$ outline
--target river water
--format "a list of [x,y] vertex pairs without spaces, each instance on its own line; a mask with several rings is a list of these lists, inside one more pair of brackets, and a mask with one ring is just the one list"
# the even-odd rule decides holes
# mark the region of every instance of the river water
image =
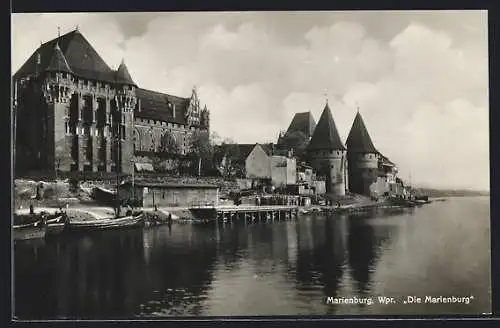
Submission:
[[[176,225],[134,231],[97,233],[80,236],[62,236],[51,240],[16,243],[14,247],[14,312],[18,319],[107,319],[188,316],[318,315],[355,314],[366,315],[478,314],[491,312],[490,275],[490,214],[488,197],[455,198],[385,217],[336,216],[306,215],[291,221],[247,225],[239,224],[216,227]],[[425,303],[426,297],[454,297],[462,302]],[[395,298],[388,304],[379,304],[380,296]]]

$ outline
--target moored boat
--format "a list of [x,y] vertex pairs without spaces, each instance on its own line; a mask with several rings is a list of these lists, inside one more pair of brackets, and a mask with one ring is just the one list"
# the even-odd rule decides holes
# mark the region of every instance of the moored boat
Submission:
[[125,229],[140,228],[144,227],[145,220],[144,216],[141,212],[140,214],[121,217],[111,218],[98,219],[94,220],[69,220],[66,229],[69,231],[87,231],[110,230]]
[[26,240],[37,239],[41,239],[45,238],[47,230],[47,225],[41,220],[34,222],[25,224],[17,225],[13,225],[13,235],[15,241]]
[[68,221],[67,217],[65,213],[57,213],[59,214],[55,214],[52,218],[47,219],[47,235],[57,235],[61,234],[64,230],[66,226]]

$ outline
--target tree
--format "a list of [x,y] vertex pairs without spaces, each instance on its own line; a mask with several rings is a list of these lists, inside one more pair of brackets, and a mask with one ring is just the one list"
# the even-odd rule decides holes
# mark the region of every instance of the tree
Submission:
[[220,163],[216,163],[216,166],[220,167],[221,174],[225,177],[230,177],[234,176],[238,168],[239,161],[241,156],[239,147],[235,142],[230,139],[225,139],[218,148],[218,153],[215,154],[216,160]]
[[301,158],[305,155],[305,152],[309,142],[308,137],[301,131],[293,131],[295,132],[288,133],[283,136],[281,140],[280,148],[288,151],[293,150],[296,157]]
[[191,136],[189,146],[189,153],[197,162],[197,172],[200,177],[201,175],[202,161],[212,161],[214,153],[214,148],[212,140],[210,134],[206,131],[195,131]]
[[54,155],[55,169],[56,179],[58,179],[59,171],[60,173],[60,168],[62,163],[65,163],[71,160],[71,153],[72,152],[68,151],[67,142],[65,138],[64,137],[55,142]]

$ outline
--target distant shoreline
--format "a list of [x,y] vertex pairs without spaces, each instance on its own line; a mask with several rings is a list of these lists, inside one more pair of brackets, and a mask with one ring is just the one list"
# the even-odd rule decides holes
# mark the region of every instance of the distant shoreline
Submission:
[[414,190],[417,195],[419,194],[428,196],[430,198],[437,198],[460,197],[471,197],[490,196],[490,191],[484,191],[462,190],[443,190],[427,188],[415,188]]

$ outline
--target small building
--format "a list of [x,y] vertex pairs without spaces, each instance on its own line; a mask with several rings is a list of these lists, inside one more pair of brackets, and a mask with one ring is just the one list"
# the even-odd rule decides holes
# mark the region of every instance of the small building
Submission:
[[297,171],[296,162],[295,158],[291,158],[283,156],[271,156],[270,159],[271,181],[273,186],[277,188],[281,188],[287,185],[291,184],[295,184],[297,181]]
[[271,171],[269,163],[269,155],[266,151],[264,147],[259,144],[255,144],[255,145],[245,159],[245,174],[246,178],[253,179],[271,179]]
[[179,184],[157,183],[137,182],[133,183],[129,181],[124,183],[119,186],[119,197],[121,201],[131,201],[135,200],[139,206],[145,207],[162,206],[183,206],[206,205],[217,205],[219,194],[218,186],[206,184]]

